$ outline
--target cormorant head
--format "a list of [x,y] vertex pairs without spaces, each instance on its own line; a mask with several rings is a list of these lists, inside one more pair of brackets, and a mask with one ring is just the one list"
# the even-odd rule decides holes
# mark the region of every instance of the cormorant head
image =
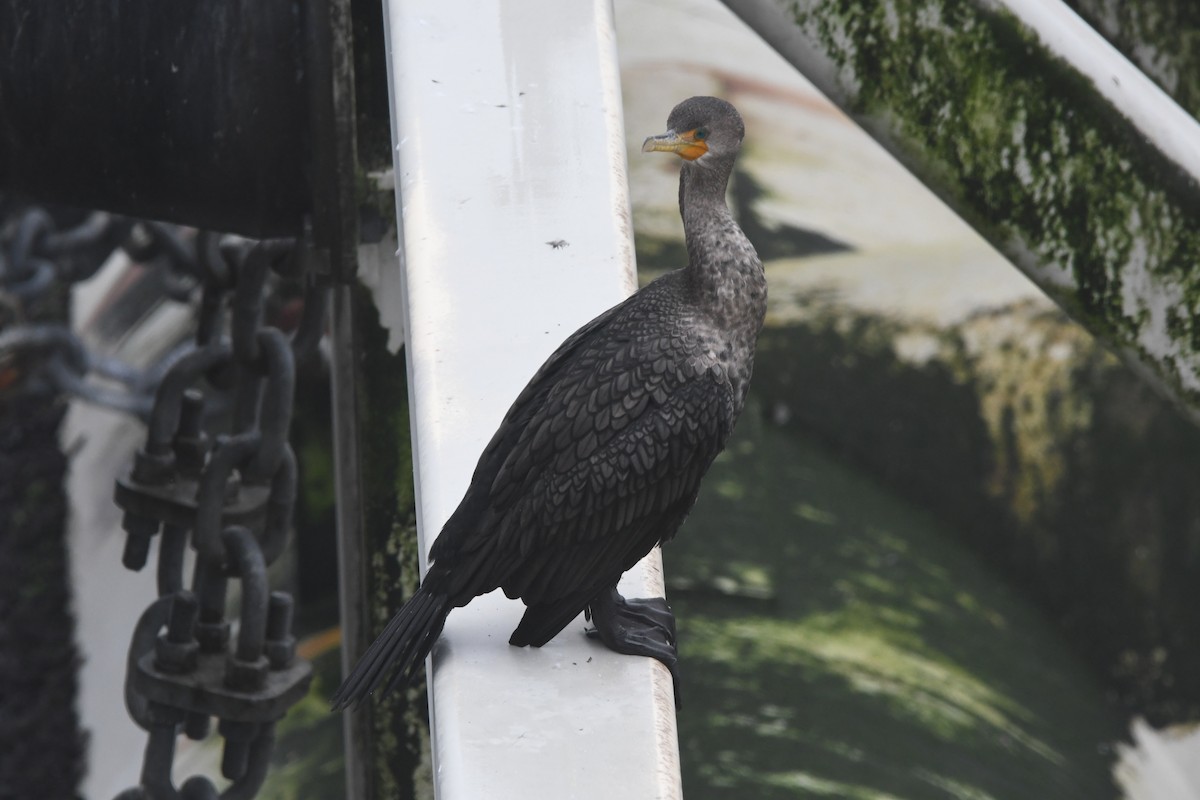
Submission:
[[716,97],[696,96],[682,102],[672,110],[667,120],[668,131],[662,135],[647,137],[642,148],[643,152],[665,151],[672,152],[689,161],[712,158],[733,158],[739,151],[745,130],[741,116],[730,103]]

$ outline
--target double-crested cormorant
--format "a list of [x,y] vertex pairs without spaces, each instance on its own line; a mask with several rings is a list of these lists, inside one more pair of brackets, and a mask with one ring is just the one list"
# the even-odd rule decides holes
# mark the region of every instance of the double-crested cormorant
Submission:
[[675,621],[664,598],[626,600],[617,593],[618,578],[657,545],[672,538],[695,503],[702,477],[726,442],[743,407],[767,300],[763,266],[725,204],[726,187],[744,135],[743,120],[731,104],[713,97],[694,97],[675,106],[668,119],[668,133],[646,139],[643,150],[677,153],[683,160],[679,193],[689,265],[661,277],[575,332],[545,363],[516,400],[480,458],[468,490],[430,550],[431,565],[418,591],[397,613],[332,698],[335,710],[358,702],[393,671],[388,689],[410,679],[431,649],[450,610],[498,588],[528,607],[509,644],[542,646],[583,611],[589,612],[595,635],[616,652],[655,657],[676,674]]

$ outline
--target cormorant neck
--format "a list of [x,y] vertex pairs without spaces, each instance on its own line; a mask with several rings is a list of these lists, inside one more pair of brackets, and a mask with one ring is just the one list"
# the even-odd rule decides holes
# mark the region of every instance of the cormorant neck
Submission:
[[686,163],[681,170],[679,201],[689,259],[687,272],[690,282],[704,297],[715,298],[720,285],[731,278],[731,273],[752,267],[747,261],[758,263],[752,247],[735,221],[725,198],[732,165],[730,161],[713,161],[704,165],[694,162]]
[[691,227],[696,227],[718,216],[731,218],[725,199],[728,183],[731,173],[732,163],[724,160],[702,165],[697,162],[685,162],[680,173],[679,200],[680,211],[686,231]]
[[763,322],[766,305],[766,287],[763,267],[753,247],[735,221],[725,201],[725,191],[731,173],[732,159],[702,165],[691,163],[684,165],[681,175],[680,200],[689,264],[683,272],[685,284],[693,301],[708,312],[717,327],[751,350]]

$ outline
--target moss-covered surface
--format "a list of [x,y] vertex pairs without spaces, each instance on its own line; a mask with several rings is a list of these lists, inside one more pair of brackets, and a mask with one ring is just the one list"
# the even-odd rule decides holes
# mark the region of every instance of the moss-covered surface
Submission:
[[679,717],[685,793],[690,798],[844,798],[856,800],[1022,800],[1045,797],[1101,800],[1117,796],[1110,780],[1111,742],[1123,733],[1119,716],[1105,706],[1103,689],[1048,622],[932,517],[795,434],[783,433],[752,403],[727,450],[713,467],[698,505],[682,532],[664,551],[671,599],[680,625],[684,708]]
[[[383,4],[364,0],[350,0],[350,7],[353,42],[356,152],[360,168],[365,171],[387,170],[392,167],[390,100],[388,88],[388,70],[384,31]],[[396,219],[394,215],[385,219]]]
[[[364,485],[362,499],[365,532],[378,538],[370,543],[367,594],[374,636],[419,585],[411,447],[406,370],[403,356],[387,352],[387,333],[373,315],[374,307],[364,290],[359,290],[364,319],[360,319],[361,386],[359,416],[364,434],[360,442]],[[372,775],[374,797],[400,798],[429,796],[429,734],[424,682],[372,704],[370,710],[373,728]]]
[[950,524],[955,533],[1044,607],[1062,626],[1068,640],[1126,707],[1159,721],[1182,720],[1200,711],[1200,647],[1190,634],[1200,595],[1194,576],[1200,567],[1200,497],[1192,489],[1200,479],[1200,433],[1093,339],[1060,314],[1033,303],[979,314],[952,330],[861,315],[816,296],[795,298],[801,320],[767,329],[761,342],[754,387],[773,416],[868,470]]
[[815,76],[823,88],[968,221],[1027,272],[1078,320],[1111,344],[1141,359],[1171,391],[1193,408],[1200,406],[1200,332],[1193,311],[1200,306],[1200,227],[1200,189],[1101,97],[1096,87],[1043,48],[1036,37],[1009,14],[973,0],[893,0],[874,4],[843,0],[794,0],[783,3],[804,39],[833,64],[830,77]]

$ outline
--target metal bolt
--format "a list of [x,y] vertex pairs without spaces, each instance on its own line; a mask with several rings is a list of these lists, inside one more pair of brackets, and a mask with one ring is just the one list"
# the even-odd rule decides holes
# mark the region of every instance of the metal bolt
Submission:
[[194,389],[187,389],[183,395],[178,430],[175,439],[175,454],[178,470],[183,474],[193,477],[198,476],[203,468],[209,447],[208,437],[202,429],[204,409],[204,399],[202,394]]
[[291,633],[293,614],[293,601],[288,593],[276,591],[271,593],[269,601],[266,633],[265,652],[272,670],[280,670],[289,667],[295,656],[296,639]]
[[220,565],[203,559],[197,559],[193,588],[198,594],[200,605],[199,621],[196,627],[196,637],[204,653],[219,653],[226,651],[230,637],[230,625],[224,618],[224,613],[227,584],[227,580]]
[[178,429],[179,434],[193,436],[201,431],[204,407],[204,398],[201,392],[193,388],[188,388],[183,394],[181,401],[180,415]]
[[194,594],[188,591],[182,591],[175,594],[172,603],[167,632],[168,640],[174,643],[185,643],[193,640],[193,632],[198,613],[198,603]]
[[162,452],[150,452],[146,450],[140,450],[135,455],[130,477],[133,482],[153,486],[162,486],[170,483],[174,476],[175,466],[175,455],[169,450]]
[[265,683],[269,667],[268,659],[263,655],[253,660],[245,660],[231,655],[226,663],[225,682],[226,686],[236,691],[247,692],[255,692],[261,689]]
[[210,724],[211,720],[208,715],[197,712],[190,712],[185,716],[184,727],[184,733],[191,739],[195,741],[199,741],[207,738],[210,730]]
[[140,571],[147,562],[151,539],[158,532],[160,523],[156,520],[127,511],[123,516],[122,525],[127,534],[122,560],[125,567],[133,571]]
[[219,731],[225,739],[222,761],[222,773],[227,779],[236,780],[242,777],[245,773],[248,765],[249,753],[249,746],[258,733],[258,724],[226,720],[220,720]]
[[195,669],[199,649],[199,645],[194,636],[194,631],[198,614],[198,604],[194,594],[184,591],[175,594],[173,598],[167,630],[165,634],[159,636],[156,644],[155,667],[161,671],[175,674],[189,672]]
[[202,620],[196,624],[195,634],[202,650],[207,653],[221,652],[226,649],[230,638],[230,624],[225,621],[206,622]]

